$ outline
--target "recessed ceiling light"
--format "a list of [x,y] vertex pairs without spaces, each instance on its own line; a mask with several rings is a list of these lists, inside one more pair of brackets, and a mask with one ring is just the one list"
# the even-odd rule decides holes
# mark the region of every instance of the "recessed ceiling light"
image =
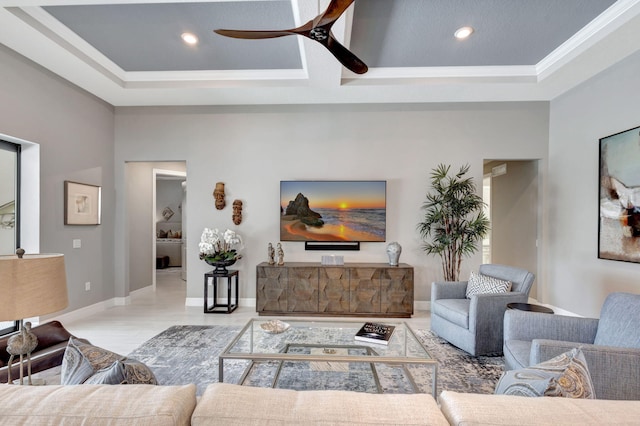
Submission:
[[466,27],[462,27],[455,31],[454,35],[456,39],[462,40],[468,38],[474,31],[473,27],[468,26],[464,26]]
[[181,38],[182,38],[184,42],[190,45],[194,45],[198,43],[198,37],[191,33],[186,32],[181,34]]

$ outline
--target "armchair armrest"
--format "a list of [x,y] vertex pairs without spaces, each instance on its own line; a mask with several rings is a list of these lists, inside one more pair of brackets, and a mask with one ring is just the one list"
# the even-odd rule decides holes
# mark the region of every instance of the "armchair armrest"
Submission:
[[466,293],[467,281],[458,281],[456,282],[433,282],[431,290],[431,301],[442,299],[462,299],[466,298]]
[[604,346],[575,342],[559,341],[543,339],[535,339],[532,343],[530,358],[530,365],[534,365],[577,347],[581,348],[586,360],[595,390],[596,398],[601,399],[634,400],[640,400],[640,349]]
[[593,343],[596,335],[599,319],[566,316],[515,310],[506,310],[504,317],[504,340],[512,340],[531,341],[535,339],[547,339],[551,340],[584,343]]
[[478,294],[472,296],[470,301],[469,314],[470,322],[469,327],[470,331],[475,331],[479,325],[489,333],[498,332],[502,335],[504,316],[507,304],[512,303],[525,302],[528,298],[525,293],[515,292],[509,292],[505,293],[500,293]]

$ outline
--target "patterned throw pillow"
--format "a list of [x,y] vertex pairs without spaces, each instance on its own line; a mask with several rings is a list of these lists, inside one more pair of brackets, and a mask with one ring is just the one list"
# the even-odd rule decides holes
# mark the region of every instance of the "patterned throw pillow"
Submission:
[[134,359],[129,359],[113,352],[83,342],[72,337],[66,348],[61,369],[61,385],[82,384],[149,384],[156,385],[157,381],[151,370],[144,364]]
[[504,373],[496,387],[495,394],[526,396],[557,396],[571,398],[596,399],[595,392],[584,354],[579,347],[542,363],[524,369],[508,371]]
[[75,343],[75,339],[70,338],[63,357],[61,368],[61,385],[75,385],[83,383],[95,373],[92,366],[88,359],[84,356]]
[[499,293],[505,293],[510,291],[512,286],[511,282],[473,272],[471,271],[466,290],[466,299],[476,294]]

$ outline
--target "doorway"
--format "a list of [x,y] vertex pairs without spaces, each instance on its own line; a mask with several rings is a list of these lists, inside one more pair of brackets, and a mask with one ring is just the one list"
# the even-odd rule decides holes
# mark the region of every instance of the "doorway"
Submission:
[[153,168],[153,201],[154,211],[151,217],[155,234],[152,245],[153,260],[152,265],[152,286],[155,292],[157,281],[157,269],[180,268],[180,276],[182,280],[186,281],[186,195],[186,172]]
[[[539,210],[539,160],[484,160],[483,199],[488,207],[487,212],[491,222],[491,233],[483,243],[483,261],[487,260],[491,263],[510,265],[525,269],[540,277],[538,269],[538,262]],[[530,293],[531,298],[537,299],[537,284],[535,281]]]
[[[156,222],[162,214],[162,209],[157,213],[157,193],[156,175],[164,173],[185,180],[187,171],[185,161],[170,161],[165,162],[125,162],[126,200],[125,206],[127,250],[131,258],[126,267],[128,282],[128,293],[149,287],[156,291]],[[182,235],[186,235],[185,231]]]

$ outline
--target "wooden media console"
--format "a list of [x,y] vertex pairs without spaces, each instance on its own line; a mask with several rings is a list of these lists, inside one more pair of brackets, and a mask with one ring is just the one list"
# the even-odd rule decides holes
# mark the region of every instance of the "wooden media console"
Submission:
[[413,314],[414,296],[413,266],[405,264],[393,266],[383,263],[349,263],[340,266],[332,265],[322,265],[310,262],[289,262],[282,266],[272,265],[264,262],[256,266],[257,285],[256,308],[259,315],[305,315],[392,317],[408,318]]

